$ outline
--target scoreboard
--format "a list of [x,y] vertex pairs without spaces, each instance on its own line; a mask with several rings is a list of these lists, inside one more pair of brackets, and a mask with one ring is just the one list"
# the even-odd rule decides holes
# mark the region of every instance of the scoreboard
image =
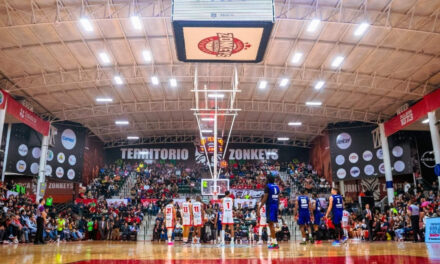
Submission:
[[[213,154],[214,152],[214,137],[205,137],[200,140],[199,151],[200,152],[204,152],[206,147],[208,154]],[[217,138],[217,153],[223,153],[224,149],[224,142],[223,138]]]

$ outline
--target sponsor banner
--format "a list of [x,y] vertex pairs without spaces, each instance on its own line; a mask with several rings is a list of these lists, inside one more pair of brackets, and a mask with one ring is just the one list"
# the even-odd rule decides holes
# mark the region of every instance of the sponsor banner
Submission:
[[151,204],[157,204],[155,203],[159,200],[157,199],[141,199],[141,202],[144,207],[148,207]]
[[428,112],[433,111],[440,108],[440,89],[437,90],[425,96],[419,101],[408,109],[402,112],[384,123],[385,133],[387,137],[406,127],[410,125],[426,115]]
[[1,94],[0,99],[0,109],[4,109],[7,100],[7,108],[6,106],[7,113],[13,116],[20,121],[25,124],[37,131],[41,134],[45,136],[49,135],[50,123],[45,121],[39,117],[34,113],[24,106],[11,97],[6,91],[0,90]]
[[435,217],[433,218],[426,218],[425,229],[425,242],[430,243],[440,243],[440,217]]
[[248,195],[252,198],[261,198],[264,194],[264,190],[258,190],[240,189],[232,189],[228,190],[233,194],[235,198],[243,198],[247,195]]
[[257,202],[257,199],[234,199],[234,206],[237,208],[254,208]]
[[[331,158],[331,163],[333,180],[337,181],[342,180],[349,180],[379,177],[385,175],[385,169],[383,161],[383,153],[381,148],[375,150],[373,144],[373,138],[371,133],[376,127],[375,125],[359,124],[346,124],[338,124],[329,130],[329,135]],[[408,174],[412,174],[413,170],[411,154],[410,139],[403,140],[400,134],[389,138],[389,143],[393,173],[395,175]]]
[[289,207],[288,206],[288,199],[286,198],[281,198],[280,201],[280,205],[281,203],[284,207],[285,208]]
[[[194,163],[207,164],[206,154],[200,151],[194,144],[156,144],[154,145],[148,145],[128,147],[118,148],[109,148],[105,150],[106,163],[111,163],[117,160],[136,161],[143,161],[150,164],[156,161],[176,161],[186,163]],[[296,160],[308,162],[309,154],[308,148],[284,146],[267,145],[229,144],[229,148],[225,154],[225,160],[229,161],[233,160],[239,162],[250,160],[259,160],[264,161],[266,160],[284,162]],[[219,155],[219,161],[223,158]]]
[[128,203],[128,199],[106,199],[107,205],[113,207],[118,207],[123,205],[127,205]]
[[87,206],[92,203],[94,203],[96,206],[97,202],[97,199],[84,199],[79,198],[75,199],[75,202],[79,204],[83,204]]
[[[47,154],[47,161],[45,171],[46,177],[51,177],[64,180],[73,181],[81,181],[82,175],[83,161],[85,138],[85,128],[68,124],[58,123],[53,126],[57,129],[57,133],[54,137],[54,144],[49,147]],[[41,152],[42,136],[31,128],[23,124],[13,124],[11,134],[6,171],[28,175],[38,175]]]

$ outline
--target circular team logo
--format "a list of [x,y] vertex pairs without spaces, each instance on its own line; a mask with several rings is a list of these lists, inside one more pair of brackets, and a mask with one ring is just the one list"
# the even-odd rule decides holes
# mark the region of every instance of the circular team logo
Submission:
[[381,163],[379,166],[379,171],[381,174],[385,174],[385,170],[384,163]]
[[394,169],[398,172],[403,172],[405,168],[405,163],[402,161],[399,160],[395,162],[394,165]]
[[392,152],[393,156],[399,158],[397,157],[401,157],[403,154],[403,148],[400,146],[395,146],[394,148],[393,146]]
[[57,157],[57,161],[62,164],[63,162],[64,164],[65,158],[65,154],[63,152],[59,152],[61,153],[58,153]]
[[349,148],[352,142],[351,136],[347,133],[344,132],[344,133],[339,134],[336,139],[336,145],[341,149],[345,149]]
[[337,165],[341,165],[344,164],[345,160],[344,156],[343,155],[340,155],[336,156],[336,157],[335,161]]
[[38,174],[39,168],[39,164],[37,163],[32,163],[30,169],[31,173],[34,174]]
[[52,161],[54,157],[54,152],[52,150],[48,150],[47,153],[47,161]]
[[364,151],[362,156],[364,160],[364,161],[368,161],[372,160],[373,156],[372,152],[368,150]]
[[56,171],[56,175],[58,178],[62,178],[64,174],[64,169],[61,167],[57,167]]
[[74,155],[70,155],[68,158],[68,163],[72,166],[74,166],[76,163],[76,157]]
[[19,160],[16,164],[16,168],[18,172],[23,172],[25,171],[27,166],[25,161],[21,160]]
[[75,171],[73,169],[69,169],[67,172],[67,178],[71,180],[73,180],[75,177]]
[[19,155],[24,157],[25,156],[26,156],[28,152],[28,148],[27,145],[23,144],[21,144],[20,146],[19,144],[18,151]]
[[360,169],[357,167],[352,167],[350,170],[350,175],[353,177],[358,177],[360,174]]
[[364,169],[364,173],[368,176],[370,176],[374,174],[374,166],[370,164],[369,164],[365,166]]
[[435,159],[433,151],[427,151],[425,152],[424,152],[421,158],[422,163],[427,167],[430,168],[434,168],[436,164],[435,161]]
[[354,153],[351,153],[349,156],[349,161],[354,164],[355,163],[357,163],[359,159],[359,158],[358,154]]
[[41,154],[41,149],[38,147],[34,147],[32,150],[32,154],[33,158],[37,159],[40,158]]
[[381,148],[377,150],[376,153],[377,158],[382,160],[383,158],[383,153],[382,148]]
[[345,169],[341,168],[337,170],[337,177],[340,179],[344,179],[346,177],[346,173]]
[[235,38],[232,33],[217,33],[217,36],[213,36],[202,39],[198,44],[198,49],[203,52],[212,55],[219,57],[229,57],[233,54],[238,53],[244,49],[246,50],[252,46],[248,43],[244,43],[239,39]]
[[51,166],[47,164],[45,168],[45,175],[48,176],[52,176],[52,167]]
[[77,139],[76,138],[76,134],[70,129],[66,129],[62,132],[61,137],[61,142],[64,147],[65,148],[69,150],[73,149],[76,144]]

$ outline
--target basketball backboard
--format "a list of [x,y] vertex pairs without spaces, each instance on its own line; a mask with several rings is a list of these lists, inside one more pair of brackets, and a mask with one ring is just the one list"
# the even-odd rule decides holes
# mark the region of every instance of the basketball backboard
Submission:
[[[202,179],[201,185],[202,195],[224,195],[227,190],[229,190],[229,180],[227,179]],[[215,180],[217,183],[217,188],[215,188]]]

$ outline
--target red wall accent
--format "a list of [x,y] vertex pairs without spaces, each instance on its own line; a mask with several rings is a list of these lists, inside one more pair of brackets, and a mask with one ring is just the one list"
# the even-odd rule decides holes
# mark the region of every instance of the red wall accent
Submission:
[[85,140],[86,140],[85,144],[84,157],[83,174],[82,181],[85,186],[92,181],[91,180],[97,177],[100,169],[104,166],[104,146],[103,142],[96,137],[88,135]]
[[315,171],[317,171],[318,175],[325,178],[330,184],[332,181],[331,158],[330,153],[329,138],[328,133],[324,130],[324,134],[315,138],[312,142],[312,147],[310,150],[310,163]]

